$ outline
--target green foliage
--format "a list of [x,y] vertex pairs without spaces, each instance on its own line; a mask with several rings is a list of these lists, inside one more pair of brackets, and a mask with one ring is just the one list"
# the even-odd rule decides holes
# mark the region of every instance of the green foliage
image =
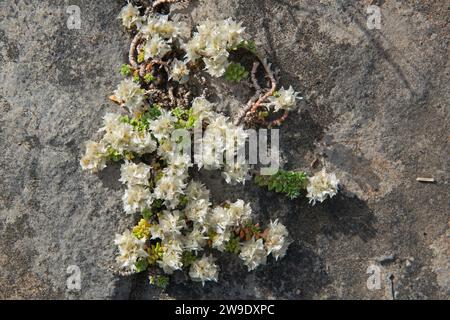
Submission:
[[145,131],[148,130],[149,123],[153,120],[157,118],[161,113],[160,109],[158,105],[153,105],[149,110],[139,116],[135,118],[131,118],[127,115],[120,117],[120,120],[125,123],[127,123],[133,126],[135,130],[141,131]]
[[178,121],[176,125],[177,128],[190,129],[192,129],[198,119],[193,115],[192,110],[193,109],[183,109],[179,107],[176,108],[172,110],[172,114],[176,117],[177,117]]
[[258,225],[254,225],[254,224],[249,223],[245,225],[245,228],[249,230],[252,234],[257,234],[261,232],[261,230],[259,226]]
[[284,193],[292,199],[297,198],[302,190],[306,189],[306,185],[308,180],[307,176],[305,172],[297,172],[280,170],[276,174],[269,176],[256,176],[255,181],[258,185],[263,186],[267,186],[270,191],[275,191],[279,193]]
[[120,71],[123,76],[130,76],[132,74],[132,70],[130,65],[126,64],[123,64]]
[[151,276],[149,277],[149,281],[151,285],[154,285],[161,289],[166,289],[170,281],[171,280],[167,277],[162,275],[159,275],[155,276]]
[[144,62],[145,58],[145,53],[146,52],[143,51],[139,52],[139,53],[137,57],[137,62],[140,63]]
[[152,204],[152,209],[156,209],[155,210],[159,209],[163,206],[164,202],[164,200],[160,199],[155,199]]
[[138,273],[142,272],[146,270],[149,264],[147,259],[139,259],[135,264],[137,274]]
[[185,207],[187,204],[189,200],[187,196],[186,195],[182,195],[178,198],[180,199],[179,202],[179,207]]
[[150,220],[152,218],[153,214],[153,213],[150,209],[146,208],[147,209],[142,210],[141,215],[142,213],[142,217],[146,220]]
[[225,79],[229,81],[238,83],[239,82],[243,79],[248,77],[249,76],[249,72],[239,63],[230,63],[227,68],[225,74]]
[[148,121],[150,120],[154,120],[160,116],[161,114],[161,108],[159,105],[155,104],[153,104],[148,111],[143,114],[143,118],[144,116]]
[[155,80],[155,77],[151,74],[149,73],[145,75],[144,78],[145,83],[149,84],[151,82]]
[[240,250],[240,240],[238,236],[231,236],[229,241],[225,243],[225,251],[234,254],[239,254]]
[[172,110],[172,114],[180,120],[186,120],[186,119],[188,116],[189,111],[180,107],[177,107]]
[[139,81],[140,83],[140,77],[138,73],[136,73],[135,75],[134,73],[133,80],[133,81],[138,83]]
[[123,155],[121,153],[110,146],[108,146],[107,151],[107,156],[108,160],[115,162],[118,162],[122,160],[123,159]]
[[245,49],[249,51],[255,55],[257,55],[257,51],[256,46],[254,41],[250,40],[242,40],[235,49],[236,50],[241,48]]
[[196,256],[190,251],[184,251],[182,254],[181,263],[182,261],[183,267],[187,268],[191,266],[194,261],[196,260]]

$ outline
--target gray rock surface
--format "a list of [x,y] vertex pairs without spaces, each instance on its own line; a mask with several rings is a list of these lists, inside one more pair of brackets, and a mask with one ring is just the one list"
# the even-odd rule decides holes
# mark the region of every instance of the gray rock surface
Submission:
[[[205,298],[362,299],[450,299],[448,173],[449,113],[448,18],[446,1],[254,0],[214,0],[192,1],[187,8],[179,5],[176,11],[194,20],[232,17],[241,20],[260,48],[279,71],[282,85],[292,85],[306,97],[299,113],[292,114],[281,129],[282,153],[285,168],[313,170],[308,166],[317,157],[337,173],[345,187],[343,192],[331,201],[311,208],[305,199],[290,201],[284,197],[261,189],[251,183],[243,187],[229,187],[214,174],[201,177],[213,188],[214,201],[242,197],[249,201],[263,223],[277,217],[286,224],[294,240],[285,259],[248,273],[236,257],[220,256],[222,270],[219,283],[194,284],[177,275],[165,294],[146,285],[145,276],[116,277],[107,268],[114,260],[113,236],[133,223],[132,218],[123,214],[120,201],[122,187],[117,183],[118,167],[111,167],[97,177],[82,173],[79,164],[84,141],[92,137],[100,125],[102,115],[116,107],[106,99],[120,80],[119,68],[126,60],[129,38],[116,18],[124,1],[102,0],[41,1],[33,0],[2,0],[0,6],[0,298],[79,299]],[[218,83],[224,106],[236,106],[245,100],[239,86],[225,88]],[[79,292],[67,291],[66,270],[70,264],[81,268],[82,288]],[[366,8],[372,4],[379,5],[382,15],[381,30],[368,30]],[[66,25],[68,5],[77,5],[81,8],[82,30],[69,30]],[[373,277],[366,272],[370,266],[380,271],[381,289],[369,290],[367,284]],[[415,181],[418,176],[433,177],[437,183],[427,184]]]

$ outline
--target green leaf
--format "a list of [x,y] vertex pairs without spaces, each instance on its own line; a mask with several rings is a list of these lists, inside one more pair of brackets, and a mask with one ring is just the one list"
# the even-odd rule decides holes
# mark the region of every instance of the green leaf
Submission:
[[146,52],[143,51],[139,52],[139,53],[137,57],[137,62],[140,63],[144,62],[145,58],[145,53]]
[[225,243],[225,251],[234,254],[239,254],[240,250],[240,244],[239,237],[235,236],[232,236],[229,241]]
[[142,117],[146,119],[148,121],[157,119],[161,114],[161,110],[159,105],[155,104],[149,109],[149,110],[142,115]]
[[140,259],[142,260],[138,260],[135,264],[137,274],[138,273],[142,272],[146,270],[148,266],[148,262],[147,259]]
[[302,190],[306,189],[307,183],[307,177],[306,173],[302,172],[287,171],[281,170],[275,174],[271,176],[256,176],[255,181],[258,185],[263,186],[267,186],[269,191],[275,191],[279,193],[285,193],[289,198],[293,199],[297,198],[300,194]]
[[170,281],[170,279],[169,278],[165,276],[160,275],[156,277],[155,285],[160,288],[164,290],[165,289],[166,289]]
[[150,220],[153,215],[153,213],[150,209],[146,208],[147,209],[142,210],[142,215],[144,219],[149,220]]
[[257,55],[257,50],[255,42],[252,40],[244,40],[240,42],[235,49],[243,48],[249,51],[255,55]]
[[225,79],[229,81],[238,83],[239,82],[243,79],[248,77],[249,75],[248,71],[239,63],[230,63],[227,68],[225,74]]
[[150,74],[146,74],[144,77],[144,81],[148,84],[156,79],[155,78],[152,74],[148,73]]
[[192,263],[196,260],[196,256],[190,251],[184,251],[182,254],[181,263],[182,261],[183,267],[187,268],[191,266]]
[[130,65],[126,64],[123,64],[120,71],[123,76],[128,76],[132,74],[132,70]]

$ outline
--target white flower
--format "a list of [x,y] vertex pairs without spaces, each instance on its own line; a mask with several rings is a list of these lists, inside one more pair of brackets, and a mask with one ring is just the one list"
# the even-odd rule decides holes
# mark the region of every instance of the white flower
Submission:
[[114,242],[118,246],[119,254],[116,259],[120,266],[125,269],[135,272],[136,268],[135,264],[140,258],[145,259],[148,255],[144,247],[145,239],[139,239],[134,236],[130,231],[131,230],[127,230],[121,235],[117,233]]
[[151,176],[151,167],[143,163],[135,164],[132,162],[126,161],[121,167],[121,177],[119,181],[125,184],[127,183],[130,185],[143,185],[145,186],[149,184],[149,180]]
[[216,249],[222,252],[225,250],[225,246],[226,242],[230,240],[231,236],[231,232],[230,230],[226,230],[219,233],[217,233],[213,236],[211,240],[212,242],[212,248]]
[[150,122],[149,127],[149,129],[158,140],[159,141],[163,139],[167,139],[169,138],[169,134],[173,131],[174,127],[174,124],[177,120],[177,118],[173,116],[170,112],[163,109],[161,109],[161,115],[156,119]]
[[101,142],[98,143],[93,141],[86,141],[86,150],[85,154],[80,161],[80,164],[83,170],[87,170],[93,173],[100,171],[106,167],[107,153],[107,147]]
[[234,223],[231,216],[230,217],[230,212],[225,208],[221,206],[218,206],[213,209],[210,215],[208,215],[208,225],[212,228],[213,228],[216,233],[224,233],[228,227],[233,225]]
[[250,203],[245,204],[244,200],[239,199],[235,202],[229,204],[228,213],[233,226],[245,225],[247,223],[251,221],[252,210],[250,204]]
[[139,27],[141,23],[141,17],[138,8],[134,7],[131,3],[129,3],[124,7],[123,7],[120,13],[118,18],[122,19],[122,23],[126,28],[130,28],[135,25]]
[[129,151],[135,152],[136,153],[140,155],[149,153],[153,153],[156,149],[157,147],[157,143],[152,137],[151,133],[146,131],[140,131],[134,130],[133,134],[132,134],[130,142]]
[[175,156],[175,152],[177,148],[177,144],[170,139],[160,139],[160,144],[157,151],[158,156],[167,161],[168,161]]
[[184,177],[168,175],[163,175],[156,183],[156,187],[154,190],[154,194],[157,199],[161,199],[165,201],[165,204],[171,208],[173,208],[177,206],[179,202],[178,196],[183,193],[183,191],[186,186],[183,180]]
[[202,183],[192,180],[188,185],[185,191],[188,198],[194,200],[199,200],[203,199],[209,201],[210,196],[210,192]]
[[122,198],[124,206],[124,209],[127,214],[131,214],[142,210],[148,208],[151,204],[153,200],[152,195],[148,189],[143,186],[139,185],[129,185]]
[[234,48],[243,40],[242,35],[244,31],[240,23],[236,23],[231,19],[213,22],[208,20],[197,26],[198,33],[197,31],[190,41],[184,45],[183,49],[186,51],[186,56],[187,61],[194,61],[201,57],[202,57],[206,67],[207,72],[213,76],[218,77],[222,76],[225,72],[226,68],[229,64],[228,59],[230,49]]
[[207,240],[210,238],[204,234],[206,233],[206,227],[199,225],[195,225],[192,231],[184,237],[184,248],[190,251],[195,251],[195,252],[203,250],[202,248],[207,244]]
[[184,211],[188,219],[196,223],[204,224],[208,215],[211,203],[206,199],[196,199],[198,200],[193,200],[189,201]]
[[175,210],[172,212],[165,210],[161,216],[160,214],[159,221],[159,226],[160,230],[164,236],[163,239],[167,238],[171,239],[181,235],[181,230],[186,227],[185,221],[182,219],[179,211]]
[[186,154],[181,154],[177,152],[172,154],[171,153],[170,157],[167,157],[168,162],[168,166],[162,171],[167,175],[169,175],[183,177],[187,177],[187,170],[193,165],[191,159],[190,155]]
[[242,154],[245,154],[245,144],[248,137],[248,134],[245,129],[241,126],[236,126],[231,123],[228,123],[228,127],[224,130],[226,139],[226,151],[231,155],[237,155],[240,150]]
[[131,111],[136,112],[142,111],[145,101],[145,91],[140,88],[139,84],[135,83],[132,79],[124,79],[118,86],[114,93],[115,97],[119,100],[123,102],[126,107]]
[[190,268],[189,275],[193,281],[202,282],[203,287],[206,281],[213,281],[217,282],[219,269],[215,262],[214,258],[211,256],[207,257],[205,254],[202,258],[197,260],[193,262]]
[[215,116],[215,112],[213,110],[213,104],[209,102],[206,98],[202,97],[197,97],[192,101],[192,105],[191,110],[192,114],[197,120],[198,121],[206,120],[210,120]]
[[147,41],[144,47],[144,59],[147,60],[153,58],[158,58],[160,59],[164,57],[167,53],[171,51],[171,48],[168,42],[167,42],[157,34],[150,39],[148,40]]
[[227,40],[227,47],[230,48],[236,47],[239,44],[244,40],[242,36],[245,30],[246,29],[242,27],[242,22],[235,22],[232,18],[226,19],[222,25],[222,31],[225,37],[226,34]]
[[339,182],[337,179],[335,174],[326,174],[325,168],[313,176],[308,179],[307,192],[307,196],[310,200],[313,205],[317,202],[323,202],[327,197],[331,198],[337,194]]
[[226,142],[226,133],[228,126],[228,118],[219,114],[211,120],[210,123],[206,129],[203,136],[202,143],[202,153],[200,159],[197,159],[198,163],[197,164],[199,168],[204,167],[208,170],[213,170],[218,169],[222,166],[223,162],[223,154],[225,150]]
[[155,15],[148,17],[147,24],[144,25],[141,30],[145,36],[149,37],[156,34],[166,39],[170,39],[178,37],[184,37],[189,36],[190,30],[185,23],[181,22],[171,21],[168,15]]
[[205,70],[212,76],[216,77],[220,77],[225,74],[227,66],[229,65],[228,59],[228,55],[222,54],[224,55],[219,55],[214,58],[203,58],[203,62],[205,63]]
[[103,143],[110,145],[114,149],[121,153],[126,150],[127,150],[132,138],[133,134],[133,127],[130,125],[121,121],[119,114],[107,113],[104,117],[104,126],[98,131],[104,131]]
[[263,239],[255,240],[253,237],[252,239],[244,243],[241,249],[239,256],[244,262],[244,264],[248,267],[248,271],[254,270],[256,268],[261,264],[266,264],[267,258],[267,254],[264,248]]
[[198,37],[195,37],[183,45],[183,48],[186,53],[185,57],[187,62],[192,62],[197,60],[200,56],[197,52],[201,46],[200,41],[202,40]]
[[289,111],[294,109],[296,105],[296,99],[303,99],[297,95],[299,95],[299,93],[294,91],[294,90],[291,85],[287,91],[283,88],[279,90],[278,91],[276,95],[269,97],[269,105],[274,107],[275,111],[277,111],[281,109]]
[[287,238],[289,234],[285,226],[278,222],[278,219],[273,222],[271,221],[268,229],[265,244],[268,256],[271,252],[275,259],[282,258],[285,256],[287,249],[290,243]]
[[175,58],[171,64],[170,66],[170,70],[169,79],[173,79],[173,80],[178,82],[181,84],[186,83],[189,79],[189,74],[190,72],[185,62],[179,60]]
[[232,164],[226,163],[222,173],[222,175],[227,183],[233,185],[240,183],[238,184],[244,184],[246,183],[244,182],[250,178],[248,165],[245,163],[240,163],[236,161],[236,162]]
[[181,261],[182,255],[183,250],[182,249],[181,242],[177,239],[172,239],[169,241],[164,243],[163,248],[164,246],[164,251],[163,256],[161,261],[158,261],[159,266],[161,267],[166,274],[172,274],[176,270],[181,270],[182,266],[183,265]]

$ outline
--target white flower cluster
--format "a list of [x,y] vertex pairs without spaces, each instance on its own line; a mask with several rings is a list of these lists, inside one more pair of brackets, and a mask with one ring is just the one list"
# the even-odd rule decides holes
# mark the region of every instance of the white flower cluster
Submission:
[[89,171],[93,173],[100,171],[106,167],[107,157],[106,159],[107,148],[104,143],[100,142],[88,141],[86,143],[86,152],[80,161],[80,164],[83,170]]
[[141,131],[137,130],[131,125],[122,121],[120,115],[112,113],[107,113],[104,118],[104,126],[99,131],[104,132],[104,136],[102,140],[105,143],[121,153],[125,151],[134,152],[140,155],[148,153],[151,153],[156,150],[156,142],[152,137],[150,132]]
[[[185,23],[172,21],[170,20],[168,15],[150,15],[145,23],[140,27],[140,31],[144,36],[146,40],[144,47],[143,46],[145,60],[154,59],[161,59],[168,53],[172,51],[172,47],[174,43],[179,43],[190,36],[190,30]],[[190,72],[185,61],[181,61],[175,58],[170,65],[170,71],[169,78],[182,84],[188,81]]]
[[202,138],[202,148],[201,157],[198,161],[198,167],[209,170],[224,169],[222,174],[228,184],[244,183],[249,177],[249,168],[244,159],[238,156],[240,152],[245,150],[245,143],[248,135],[242,126],[236,126],[226,117],[221,114],[212,111],[212,104],[202,97],[199,97],[194,100],[192,109],[193,113],[199,119],[196,121],[201,121],[206,118],[208,123]]
[[[139,258],[145,258],[147,254],[145,248],[148,241],[158,241],[164,250],[161,259],[157,261],[158,266],[167,274],[171,274],[175,271],[183,269],[183,253],[192,251],[196,256],[208,246],[223,252],[236,229],[252,224],[252,211],[250,205],[239,199],[235,202],[212,208],[209,196],[209,190],[199,182],[191,181],[182,191],[188,200],[183,208],[170,210],[163,210],[158,216],[157,221],[152,222],[149,228],[149,238],[138,239],[127,230],[123,235],[118,235],[115,242],[119,247],[119,255],[117,259],[123,269],[132,272],[136,271],[135,264]],[[275,221],[271,223],[266,232],[266,240],[252,238],[242,244],[240,256],[250,271],[254,269],[261,264],[265,264],[269,253],[278,259],[283,257],[290,242],[287,240],[288,232],[284,226]],[[217,281],[219,269],[211,255],[204,254],[202,258],[195,259],[190,266],[189,273],[192,280],[204,283],[208,281]],[[146,165],[127,162],[121,168],[122,175],[120,181],[128,184],[130,188],[144,188],[150,178],[152,168]],[[137,203],[138,208],[141,203]]]
[[217,282],[219,269],[217,265],[214,263],[215,259],[211,256],[205,256],[198,260],[193,262],[190,268],[189,274],[192,280],[195,281],[202,282],[203,286],[205,283],[205,281],[213,281]]
[[[190,155],[181,153],[182,143],[174,137],[175,130],[182,129],[204,128],[200,150],[202,156],[196,159],[198,169],[221,170],[224,178],[228,184],[244,183],[249,177],[249,168],[239,153],[244,150],[247,135],[242,126],[233,125],[229,118],[214,111],[214,105],[203,97],[195,97],[189,110],[182,110],[184,118],[178,113],[160,108],[143,113],[147,108],[147,93],[139,84],[129,79],[122,81],[114,92],[115,98],[134,115],[132,119],[111,113],[105,114],[103,127],[99,130],[104,135],[99,142],[88,141],[86,145],[86,153],[80,161],[82,168],[91,172],[102,170],[109,160],[122,161],[120,182],[127,186],[122,198],[125,214],[141,213],[143,218],[133,229],[116,236],[114,242],[118,247],[117,261],[122,269],[132,272],[140,272],[148,266],[159,266],[167,275],[184,268],[192,280],[197,282],[218,281],[219,268],[212,254],[213,250],[237,253],[250,272],[266,262],[270,254],[276,260],[283,258],[290,243],[288,231],[278,220],[271,222],[265,230],[260,230],[259,225],[253,222],[251,205],[240,199],[214,207],[210,199],[210,192],[203,184],[189,179],[189,170],[192,166]],[[223,21],[206,21],[198,26],[193,36],[185,23],[170,20],[168,15],[152,14],[147,17],[141,17],[139,9],[128,3],[120,13],[123,25],[128,28],[135,28],[141,39],[138,44],[138,60],[167,59],[162,64],[167,71],[169,80],[184,84],[195,69],[189,68],[201,59],[210,75],[220,77],[226,72],[230,50],[236,48],[243,40],[244,27],[231,19]],[[324,172],[309,179],[308,195],[313,203],[335,195],[337,188],[337,178]],[[292,110],[299,95],[291,87],[287,90],[282,89],[269,99],[268,105],[276,110]],[[184,54],[185,61],[177,60]]]
[[208,20],[197,26],[197,30],[191,38],[191,29],[185,23],[170,20],[168,15],[154,14],[148,16],[146,21],[139,17],[139,10],[129,3],[121,12],[119,16],[122,19],[123,25],[129,28],[135,25],[145,38],[146,41],[143,47],[145,60],[153,58],[161,59],[171,51],[171,46],[175,43],[179,44],[186,53],[185,57],[186,61],[172,61],[170,78],[176,81],[183,83],[187,81],[189,73],[187,63],[196,61],[201,58],[205,65],[206,71],[213,76],[218,77],[222,76],[225,72],[228,65],[229,50],[237,47],[243,40],[244,29],[241,24],[236,22],[232,18],[221,21],[212,21]]
[[119,114],[107,113],[104,117],[104,125],[99,131],[104,133],[104,135],[100,142],[87,141],[86,146],[86,152],[80,162],[82,169],[95,173],[106,167],[106,163],[108,159],[108,153],[109,147],[123,155],[124,152],[133,152],[139,155],[155,152],[157,145],[150,132],[141,131],[137,130],[127,123],[121,121],[121,117]]
[[122,102],[124,106],[128,108],[132,112],[139,112],[143,109],[145,102],[146,97],[144,90],[140,88],[139,84],[130,79],[124,79],[118,86],[114,93],[115,97]]
[[136,270],[136,262],[140,259],[146,259],[148,255],[145,249],[145,239],[139,239],[134,236],[128,229],[122,234],[116,234],[114,242],[118,247],[119,251],[119,254],[116,259],[121,268],[135,272]]
[[224,74],[229,63],[228,58],[230,49],[234,48],[243,41],[243,36],[244,28],[231,18],[223,21],[210,21],[208,20],[197,26],[197,31],[194,35],[183,47],[186,53],[186,57],[187,61],[195,61],[201,57],[206,67],[207,72],[212,76],[219,77]]
[[313,205],[317,202],[323,202],[326,198],[331,198],[337,194],[339,185],[339,182],[335,174],[327,174],[325,168],[319,172],[312,177],[310,177],[308,182],[307,189],[307,196],[310,200]]
[[151,167],[142,163],[136,164],[126,161],[121,167],[121,176],[120,181],[128,186],[122,198],[124,205],[124,209],[127,214],[130,214],[141,211],[149,207],[154,199],[148,187],[151,175]]
[[140,13],[137,7],[135,7],[130,3],[127,4],[127,5],[123,7],[119,15],[119,17],[122,21],[123,26],[127,28],[131,28],[134,26],[140,27],[141,25],[142,19],[140,15]]
[[253,270],[260,265],[266,264],[267,256],[271,254],[277,260],[285,256],[287,249],[291,242],[288,238],[289,234],[285,226],[275,220],[275,222],[271,222],[266,231],[265,242],[262,238],[258,239],[253,238],[245,243],[242,248],[239,256],[243,260],[249,271]]
[[269,97],[269,101],[268,105],[274,107],[275,111],[279,111],[280,109],[288,111],[293,110],[296,106],[296,100],[299,99],[304,99],[301,97],[299,97],[299,93],[294,91],[294,90],[291,85],[288,90],[287,90],[283,88],[277,91],[273,96]]

